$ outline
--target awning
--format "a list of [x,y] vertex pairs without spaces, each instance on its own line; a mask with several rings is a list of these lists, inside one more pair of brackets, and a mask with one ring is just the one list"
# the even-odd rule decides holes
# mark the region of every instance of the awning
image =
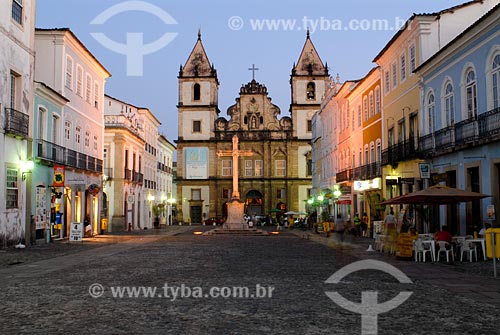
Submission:
[[337,204],[342,205],[351,205],[351,200],[350,196],[344,195],[343,195],[339,197],[337,201]]

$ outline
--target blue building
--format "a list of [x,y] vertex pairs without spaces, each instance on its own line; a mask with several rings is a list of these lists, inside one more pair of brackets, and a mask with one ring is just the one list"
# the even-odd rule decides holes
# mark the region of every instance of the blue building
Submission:
[[55,184],[54,178],[55,174],[54,167],[56,167],[64,165],[64,149],[62,145],[61,123],[63,107],[69,100],[45,84],[40,82],[35,82],[34,115],[33,148],[33,154],[35,165],[33,170],[32,197],[32,203],[31,207],[35,225],[34,231],[37,240],[47,240],[62,237],[62,222],[61,222],[56,222],[56,214],[59,221],[60,221],[60,215],[64,213],[61,207],[62,201],[62,196],[53,185]]
[[[491,215],[491,209],[500,210],[500,31],[500,4],[490,11],[415,70],[421,80],[421,107],[419,151],[431,166],[431,184],[439,183],[465,190],[484,193],[492,196],[485,199],[456,205],[442,206],[438,212],[434,213],[434,222],[446,223],[454,234],[469,234],[480,229],[484,222],[496,220]],[[500,221],[497,214],[496,225]]]

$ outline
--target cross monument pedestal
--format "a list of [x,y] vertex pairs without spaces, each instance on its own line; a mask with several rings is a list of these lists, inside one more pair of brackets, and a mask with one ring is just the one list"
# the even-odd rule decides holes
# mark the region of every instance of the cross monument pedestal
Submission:
[[244,204],[240,199],[240,195],[238,187],[238,161],[240,156],[249,156],[253,155],[252,150],[238,150],[238,138],[236,134],[232,138],[232,150],[221,150],[217,152],[217,157],[232,157],[232,178],[233,176],[232,185],[233,189],[231,199],[227,204],[227,218],[223,225],[222,229],[214,229],[205,233],[206,235],[217,234],[235,234],[258,235],[268,235],[267,232],[260,230],[254,228],[250,229],[244,219]]

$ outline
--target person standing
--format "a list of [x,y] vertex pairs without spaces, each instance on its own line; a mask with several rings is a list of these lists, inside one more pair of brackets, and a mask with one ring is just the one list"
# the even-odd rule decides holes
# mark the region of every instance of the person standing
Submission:
[[362,235],[363,237],[367,237],[369,235],[367,235],[369,219],[367,214],[368,213],[364,212],[362,217],[361,220],[361,225]]
[[356,212],[353,221],[354,221],[355,229],[355,236],[361,236],[361,218],[359,217],[359,213]]

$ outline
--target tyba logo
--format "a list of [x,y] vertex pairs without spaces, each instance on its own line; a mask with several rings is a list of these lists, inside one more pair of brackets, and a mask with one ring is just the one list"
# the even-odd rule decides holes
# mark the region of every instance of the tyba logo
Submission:
[[[165,33],[158,39],[148,44],[143,43],[143,32],[126,32],[126,43],[124,44],[112,40],[103,33],[91,33],[91,36],[106,48],[119,54],[126,55],[127,61],[127,76],[142,76],[143,72],[143,56],[151,54],[161,49],[171,42],[178,34],[169,32]],[[122,13],[132,11],[140,11],[152,14],[161,19],[166,25],[178,24],[170,15],[162,9],[152,4],[141,1],[127,1],[108,8],[92,20],[89,24],[98,25],[102,25],[111,18]]]
[[[339,306],[349,311],[356,313],[361,314],[361,335],[376,335],[378,330],[377,318],[378,314],[387,312],[397,307],[403,303],[414,293],[410,291],[403,291],[391,300],[378,304],[378,291],[361,291],[361,303],[357,303],[346,299],[337,292],[325,292],[327,296]],[[402,271],[387,263],[375,260],[364,260],[352,263],[340,269],[327,279],[324,283],[333,284],[338,284],[343,278],[352,273],[362,270],[378,270],[391,275],[401,283],[407,283],[411,284],[412,282]]]

